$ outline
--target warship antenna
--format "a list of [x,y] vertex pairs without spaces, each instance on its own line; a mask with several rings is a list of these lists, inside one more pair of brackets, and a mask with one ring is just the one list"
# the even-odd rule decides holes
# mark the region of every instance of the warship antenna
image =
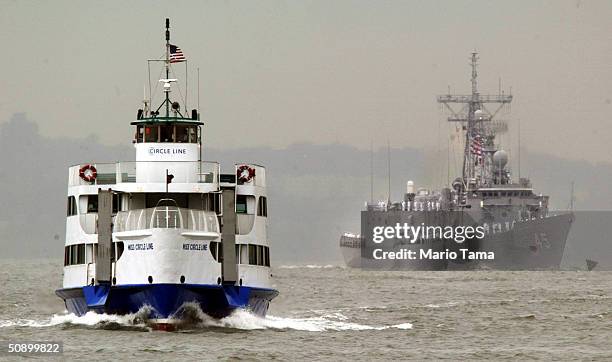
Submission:
[[390,202],[391,182],[391,173],[390,148],[390,142],[391,141],[387,140],[387,146],[388,155],[387,153],[388,159],[388,195],[387,206]]
[[520,118],[517,120],[518,124],[518,152],[517,156],[518,160],[518,175],[519,181],[520,183],[521,173],[521,127],[520,129],[521,125]]
[[477,62],[478,58],[477,54],[479,54],[475,51],[472,52],[471,63],[472,73],[471,77],[472,91],[472,96],[474,100],[475,95],[476,96],[478,92],[477,87]]
[[574,181],[572,181],[571,184],[570,204],[570,211],[573,211],[574,209]]
[[450,184],[450,156],[451,150],[450,152],[451,146],[451,142],[450,137],[447,141],[447,184],[446,182],[447,188]]

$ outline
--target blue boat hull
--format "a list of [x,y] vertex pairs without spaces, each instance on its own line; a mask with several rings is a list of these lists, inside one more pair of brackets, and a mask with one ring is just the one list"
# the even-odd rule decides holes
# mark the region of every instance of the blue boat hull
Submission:
[[243,286],[225,285],[164,284],[145,284],[141,285],[109,286],[90,286],[57,290],[56,294],[64,300],[67,310],[79,316],[91,311],[99,313],[116,314],[120,315],[134,313],[146,306],[151,308],[150,319],[165,319],[175,317],[185,303],[196,303],[204,313],[216,318],[221,318],[226,316],[236,309],[242,308],[247,309],[259,316],[265,316],[271,300],[278,295],[278,291],[271,289],[256,288]]

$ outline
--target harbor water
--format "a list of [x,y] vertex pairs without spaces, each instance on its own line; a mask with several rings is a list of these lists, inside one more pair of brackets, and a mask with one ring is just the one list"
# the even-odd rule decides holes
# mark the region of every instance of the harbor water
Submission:
[[[274,286],[281,294],[273,301],[267,318],[260,318],[243,311],[220,320],[209,319],[193,306],[191,322],[175,332],[152,331],[146,324],[146,311],[126,316],[86,314],[83,318],[68,314],[54,292],[61,280],[61,260],[0,260],[0,342],[43,341],[62,342],[64,351],[58,359],[74,360],[95,357],[100,360],[201,360],[218,359],[267,360],[356,360],[491,359],[495,360],[540,359],[545,360],[588,359],[612,359],[612,272],[588,272],[584,271],[540,272],[473,271],[453,272],[373,272],[328,265],[280,265],[273,268]],[[0,353],[0,360],[13,360],[18,356]],[[46,360],[51,356],[27,355],[32,359]]]

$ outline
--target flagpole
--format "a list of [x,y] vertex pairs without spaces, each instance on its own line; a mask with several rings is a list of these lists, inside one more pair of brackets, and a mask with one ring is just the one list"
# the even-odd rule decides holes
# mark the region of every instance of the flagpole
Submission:
[[188,73],[187,60],[185,60],[185,112],[188,112],[187,99],[188,99],[187,95],[188,89]]
[[[166,31],[165,35],[166,39],[166,61],[165,65],[166,69],[166,79],[169,79],[169,68],[170,58],[169,60],[170,45],[169,40],[170,42],[170,30],[169,32],[170,25],[169,18],[166,18]],[[169,97],[169,92],[165,92],[166,94],[166,117],[169,117],[170,114],[169,111],[170,102]]]

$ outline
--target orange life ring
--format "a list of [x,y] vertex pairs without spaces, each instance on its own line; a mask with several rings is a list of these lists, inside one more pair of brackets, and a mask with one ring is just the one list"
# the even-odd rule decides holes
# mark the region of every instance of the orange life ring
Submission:
[[96,168],[92,165],[91,164],[87,164],[83,166],[82,166],[79,171],[79,175],[83,180],[87,182],[94,182],[97,176],[97,172]]
[[239,181],[244,182],[248,182],[252,180],[252,179],[255,175],[255,169],[247,165],[242,165],[237,168],[237,173],[236,175]]

